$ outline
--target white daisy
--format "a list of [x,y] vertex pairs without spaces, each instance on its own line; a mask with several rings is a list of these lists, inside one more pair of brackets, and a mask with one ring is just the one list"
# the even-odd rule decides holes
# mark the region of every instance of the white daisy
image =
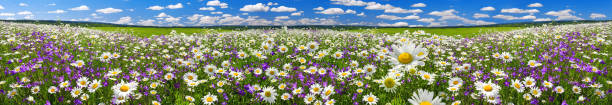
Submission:
[[435,98],[433,92],[422,89],[418,89],[417,91],[413,93],[412,97],[408,100],[411,104],[416,105],[444,105],[446,104],[442,102],[441,103],[442,99],[436,96]]

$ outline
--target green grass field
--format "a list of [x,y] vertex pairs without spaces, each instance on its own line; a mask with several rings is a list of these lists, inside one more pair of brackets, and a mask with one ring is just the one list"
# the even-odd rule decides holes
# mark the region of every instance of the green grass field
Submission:
[[[374,33],[386,33],[391,34],[404,32],[404,30],[409,30],[413,32],[417,30],[423,30],[428,33],[436,34],[441,35],[449,35],[453,36],[455,35],[459,35],[463,37],[472,37],[479,34],[491,32],[500,32],[520,29],[523,27],[471,27],[467,28],[383,28],[373,29],[367,30],[369,29],[363,29],[349,30],[347,31],[359,32],[370,31],[374,31]],[[88,27],[91,29],[106,31],[132,33],[137,36],[146,37],[154,35],[168,35],[173,29],[178,33],[183,33],[187,34],[198,33],[221,32],[233,31],[232,30],[222,29],[215,29],[193,28],[163,28],[141,27]]]
[[93,29],[105,31],[120,32],[131,33],[136,36],[146,37],[154,35],[167,35],[174,30],[178,33],[183,33],[187,34],[200,33],[220,32],[232,31],[233,30],[219,29],[214,29],[194,28],[161,28],[143,27],[90,27],[88,28]]
[[[522,27],[471,27],[467,28],[385,28],[373,29],[369,31],[374,31],[376,33],[386,33],[391,34],[404,32],[404,30],[409,30],[413,32],[417,30],[423,30],[428,33],[436,34],[441,35],[459,35],[463,37],[472,37],[479,34],[491,32],[497,32],[510,31],[524,28]],[[359,30],[350,30],[348,31],[352,31],[361,32],[368,31],[367,29],[361,29]]]

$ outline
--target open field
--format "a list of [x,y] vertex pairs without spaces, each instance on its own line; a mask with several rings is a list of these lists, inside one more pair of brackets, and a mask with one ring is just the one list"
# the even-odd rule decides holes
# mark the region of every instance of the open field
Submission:
[[428,33],[434,34],[451,36],[458,35],[464,37],[472,37],[476,35],[495,32],[502,32],[515,30],[524,28],[522,27],[468,27],[466,28],[386,28],[370,29],[350,30],[349,31],[360,32],[364,32],[385,33],[393,34],[398,33],[402,33],[407,30],[411,32],[422,30]]
[[87,27],[91,29],[114,32],[129,33],[136,36],[147,37],[153,35],[167,35],[173,31],[174,30],[178,33],[192,34],[195,33],[214,33],[231,31],[232,30],[218,29],[213,29],[193,28],[162,28],[142,27]]
[[[261,29],[241,31],[223,31],[219,33],[207,33],[195,28],[157,28],[99,27],[91,29],[79,27],[0,22],[0,94],[0,104],[5,105],[17,103],[30,104],[84,104],[88,105],[109,104],[157,104],[180,105],[222,104],[235,105],[250,104],[263,105],[316,104],[363,105],[367,104],[392,105],[501,104],[507,105],[546,104],[556,105],[569,104],[612,105],[612,75],[609,71],[612,66],[612,41],[612,22],[554,26],[531,27],[519,29],[511,27],[495,27],[483,30],[514,31],[479,35],[472,34],[481,30],[475,28],[427,29],[422,33],[401,33],[393,35],[380,33],[403,32],[398,28],[380,29],[375,32],[289,29]],[[150,37],[149,34],[165,34],[173,30],[188,34]],[[429,32],[439,34],[461,34],[460,37],[428,34]],[[129,31],[135,34],[114,34]]]

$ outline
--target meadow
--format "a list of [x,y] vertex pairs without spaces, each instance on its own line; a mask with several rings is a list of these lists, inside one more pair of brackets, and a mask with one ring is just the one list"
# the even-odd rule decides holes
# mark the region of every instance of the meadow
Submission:
[[231,105],[254,104],[301,105],[306,104],[325,105],[429,105],[494,104],[517,105],[533,104],[562,105],[570,104],[603,105],[612,104],[612,75],[608,72],[611,66],[612,22],[531,27],[493,27],[489,29],[462,28],[450,29],[408,29],[392,28],[388,29],[339,31],[327,29],[310,30],[302,29],[257,29],[241,31],[214,30],[210,33],[201,29],[118,28],[114,27],[87,28],[58,25],[41,25],[22,23],[0,22],[0,63],[3,73],[0,73],[0,105],[19,104],[151,104],[190,105],[212,104]]

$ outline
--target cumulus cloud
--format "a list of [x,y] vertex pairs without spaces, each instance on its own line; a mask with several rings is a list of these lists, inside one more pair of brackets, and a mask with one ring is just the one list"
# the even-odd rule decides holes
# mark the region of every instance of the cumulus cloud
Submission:
[[404,26],[408,26],[408,23],[404,22],[397,22],[393,24],[383,23],[377,24],[380,26],[386,26],[397,27]]
[[0,6],[0,10],[1,10],[5,9],[1,4]]
[[293,12],[298,10],[295,8],[283,6],[279,6],[281,7],[277,7],[271,8],[271,10],[269,11],[276,12]]
[[376,16],[376,18],[391,20],[405,20],[414,19],[418,19],[421,17],[414,15],[402,17],[391,15],[383,15],[385,14]]
[[422,3],[418,3],[411,5],[411,7],[426,7],[426,4]]
[[154,17],[162,18],[164,17],[168,17],[170,16],[165,13],[163,12],[161,13]]
[[507,20],[521,20],[532,19],[536,19],[536,17],[532,15],[528,15],[520,17],[516,17],[508,15],[496,15],[492,17],[495,18]]
[[363,6],[369,3],[363,1],[357,0],[329,0],[333,2],[331,3],[334,4],[348,6]]
[[29,5],[24,3],[19,3],[19,6],[25,7]]
[[276,15],[275,20],[280,20],[289,19],[291,17],[287,16],[277,16]]
[[357,12],[353,10],[349,9],[348,9],[344,12],[347,14],[356,14]]
[[484,7],[479,10],[483,11],[493,11],[496,9],[494,7],[488,6],[489,7]]
[[581,18],[571,14],[571,13],[575,12],[570,9],[564,9],[566,10],[554,11],[550,11],[544,14],[552,16],[557,16],[556,20],[584,20]]
[[131,21],[131,17],[129,16],[125,16],[127,17],[122,17],[117,21],[116,21],[112,23],[119,24],[132,24],[130,23]]
[[146,19],[148,20],[139,20],[136,24],[142,25],[145,26],[155,26],[155,22],[157,21],[150,19]]
[[591,13],[590,16],[591,19],[595,19],[604,18],[608,17],[604,14],[596,13]]
[[450,10],[438,11],[434,11],[429,13],[429,15],[438,16],[441,18],[437,19],[441,21],[448,20],[459,20],[466,24],[480,25],[495,24],[494,22],[488,22],[480,20],[473,20],[458,16],[454,13],[458,13],[459,12],[453,9],[448,9]]
[[487,14],[476,13],[472,16],[477,19],[480,18],[487,18],[491,17]]
[[211,11],[215,10],[215,8],[213,7],[202,7],[200,8],[199,9],[199,10],[206,11],[206,10]]
[[531,3],[533,4],[529,4],[528,7],[542,7],[544,6],[540,3]]
[[323,10],[324,10],[324,8],[319,6],[320,7],[314,8],[312,9],[315,10],[320,10],[318,11]]
[[182,3],[178,3],[174,5],[169,5],[165,8],[172,9],[178,9],[183,8],[183,7]]
[[154,10],[163,10],[164,8],[165,7],[154,5],[156,6],[151,6],[145,9]]
[[89,10],[89,7],[85,5],[80,5],[82,6],[75,7],[70,9],[70,10],[75,11],[80,11]]
[[421,18],[423,19],[419,19],[416,21],[423,22],[430,23],[436,20],[433,18]]
[[114,13],[118,13],[124,11],[120,9],[114,9],[116,8],[108,7],[110,8],[99,9],[95,11],[97,12],[107,14]]
[[291,16],[301,16],[304,11],[301,11],[297,12],[291,13]]
[[218,0],[211,0],[213,1],[209,1],[205,4],[208,6],[217,6],[221,8],[228,8],[228,4],[226,3],[221,2]]
[[15,14],[13,13],[0,13],[0,16],[15,16]]
[[51,13],[58,14],[65,13],[67,11],[61,10],[57,10],[53,11],[49,11],[46,13]]
[[539,22],[540,21],[551,21],[553,19],[547,18],[542,18],[538,19],[534,19],[533,21]]
[[515,8],[511,8],[509,9],[502,9],[501,12],[504,13],[537,13],[540,11],[536,9],[521,9]]
[[396,8],[386,9],[385,8],[384,13],[419,13],[424,12],[420,9],[411,9],[409,10],[397,7]]
[[357,16],[365,16],[364,12],[359,13],[361,14],[357,14]]
[[262,3],[256,3],[258,4],[250,5],[245,5],[244,7],[240,8],[240,11],[251,12],[257,12],[261,11],[266,12],[268,11],[270,7],[266,5],[265,5]]
[[320,12],[316,12],[316,13],[323,14],[331,15],[336,14],[343,14],[345,13],[343,9],[339,8],[330,8],[326,9]]
[[223,14],[223,12],[218,11],[216,12],[211,12],[211,14]]
[[19,15],[32,15],[32,12],[28,11],[22,11],[20,12],[16,13]]

